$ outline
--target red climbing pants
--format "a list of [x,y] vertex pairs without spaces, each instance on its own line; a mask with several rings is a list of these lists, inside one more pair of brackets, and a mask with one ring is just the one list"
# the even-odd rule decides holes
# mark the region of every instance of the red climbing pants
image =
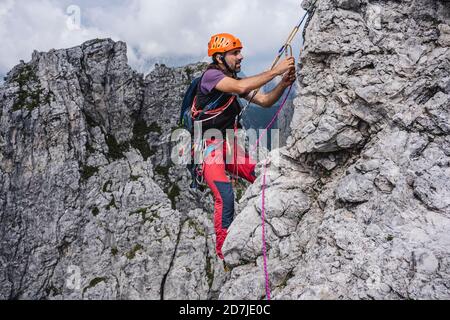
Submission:
[[[233,148],[227,147],[226,140],[206,140],[207,150],[213,150],[205,154],[203,166],[203,172],[205,180],[214,195],[214,224],[216,236],[216,252],[219,258],[223,260],[222,247],[227,235],[227,231],[234,218],[234,194],[231,182],[226,174],[226,171],[245,179],[251,183],[255,181],[256,177],[254,172],[256,164],[244,150],[240,147]],[[227,161],[227,150],[231,152],[228,159],[232,161]]]

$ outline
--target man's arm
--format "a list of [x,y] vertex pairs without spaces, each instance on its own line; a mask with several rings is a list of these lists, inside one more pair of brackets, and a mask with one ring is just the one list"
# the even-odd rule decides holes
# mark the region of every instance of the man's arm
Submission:
[[[285,75],[281,81],[273,90],[268,93],[264,94],[259,91],[252,100],[252,102],[265,108],[270,108],[274,103],[278,101],[286,89],[296,80],[295,71],[291,71]],[[249,100],[253,97],[253,92],[250,92],[244,99]]]
[[234,79],[230,77],[225,77],[217,84],[215,88],[220,91],[228,93],[232,93],[242,95],[259,88],[270,81],[277,76],[281,75],[290,70],[295,69],[295,59],[291,57],[284,60],[277,65],[273,70],[267,71],[255,76],[246,78],[239,80]]

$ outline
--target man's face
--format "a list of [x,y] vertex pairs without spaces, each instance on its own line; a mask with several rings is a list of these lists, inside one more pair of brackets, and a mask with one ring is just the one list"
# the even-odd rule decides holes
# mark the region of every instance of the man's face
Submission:
[[232,50],[225,53],[225,59],[230,68],[235,72],[238,73],[241,71],[241,63],[244,58],[242,54],[241,53],[241,49],[234,49],[236,50]]

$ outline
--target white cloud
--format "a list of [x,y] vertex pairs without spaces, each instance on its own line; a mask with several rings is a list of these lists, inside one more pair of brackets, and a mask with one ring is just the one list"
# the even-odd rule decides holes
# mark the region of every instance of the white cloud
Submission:
[[[124,1],[48,0],[1,0],[0,7],[0,36],[2,40],[2,50],[0,54],[0,72],[8,70],[21,59],[27,60],[34,49],[46,51],[52,48],[61,48],[75,46],[91,38],[106,37],[127,42],[129,49],[129,60],[132,65],[140,65],[140,60],[164,56],[176,57],[191,56],[200,58],[206,56],[207,44],[212,33],[229,32],[239,37],[244,45],[243,55],[248,59],[244,62],[244,72],[246,64],[252,66],[255,71],[259,67],[268,66],[279,48],[303,13],[298,0],[179,0],[128,0]],[[67,25],[66,8],[71,4],[80,5],[82,30],[71,30]]]
[[63,48],[77,45],[91,38],[108,36],[108,33],[94,28],[84,28],[80,30],[72,30],[67,22],[68,16],[63,9],[59,7],[53,2],[46,0],[39,1],[3,0],[0,4],[0,40],[2,38],[0,56],[0,73],[5,73],[21,60],[29,60],[34,49],[41,51],[47,51],[53,48]]

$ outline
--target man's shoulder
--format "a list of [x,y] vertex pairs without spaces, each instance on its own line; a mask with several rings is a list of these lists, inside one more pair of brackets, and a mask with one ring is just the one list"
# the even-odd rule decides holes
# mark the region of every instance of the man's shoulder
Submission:
[[205,71],[202,77],[202,84],[209,83],[214,83],[214,87],[216,83],[228,76],[221,70],[219,69],[209,69]]
[[219,69],[211,68],[205,71],[203,75],[203,78],[208,77],[224,76],[226,76],[225,72]]

